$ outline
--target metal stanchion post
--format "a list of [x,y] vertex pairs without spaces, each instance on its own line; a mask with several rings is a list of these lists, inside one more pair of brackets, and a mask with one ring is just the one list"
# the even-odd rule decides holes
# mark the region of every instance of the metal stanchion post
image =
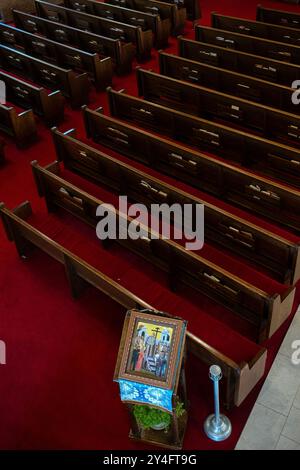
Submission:
[[207,436],[211,439],[215,441],[222,441],[226,439],[230,436],[232,429],[230,421],[225,415],[221,414],[220,415],[219,395],[219,382],[222,377],[222,371],[220,367],[216,365],[212,365],[209,370],[209,376],[212,381],[214,385],[214,401],[215,413],[208,416],[204,424],[204,430]]

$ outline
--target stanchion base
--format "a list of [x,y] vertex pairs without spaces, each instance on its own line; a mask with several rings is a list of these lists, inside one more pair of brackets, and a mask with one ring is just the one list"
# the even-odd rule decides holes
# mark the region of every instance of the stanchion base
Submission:
[[215,415],[209,415],[204,424],[204,431],[208,438],[217,442],[226,440],[231,434],[232,428],[230,420],[224,415],[220,415],[219,422],[219,426],[216,425]]

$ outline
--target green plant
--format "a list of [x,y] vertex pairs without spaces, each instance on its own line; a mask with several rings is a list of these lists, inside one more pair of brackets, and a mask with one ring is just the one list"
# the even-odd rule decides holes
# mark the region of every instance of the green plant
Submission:
[[165,424],[165,428],[169,426],[171,421],[171,415],[166,412],[153,408],[146,405],[135,405],[133,413],[139,425],[145,429],[149,429],[153,426],[163,423]]
[[[171,420],[171,415],[168,413],[158,409],[152,408],[146,405],[134,405],[133,413],[139,425],[145,429],[148,429],[152,427],[164,423],[166,428],[170,426]],[[177,402],[175,409],[176,416],[178,417],[182,416],[185,411],[183,402]]]
[[175,408],[176,415],[177,417],[181,417],[183,415],[185,411],[184,407],[184,403],[179,401],[178,401]]

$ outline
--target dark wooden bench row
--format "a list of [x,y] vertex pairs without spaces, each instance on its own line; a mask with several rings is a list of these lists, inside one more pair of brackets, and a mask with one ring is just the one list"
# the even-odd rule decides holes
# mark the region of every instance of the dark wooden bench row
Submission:
[[160,52],[159,57],[160,73],[164,75],[169,75],[192,83],[200,86],[212,89],[250,101],[260,103],[274,108],[281,109],[290,113],[294,114],[297,110],[291,99],[294,90],[286,86],[265,81],[261,79],[253,77],[192,60]]
[[240,33],[247,35],[259,37],[275,41],[281,40],[280,42],[291,44],[300,45],[300,40],[299,33],[294,28],[276,25],[235,17],[223,15],[213,12],[212,15],[212,26],[219,29]]
[[[118,5],[135,10],[147,12],[158,13],[162,20],[168,19],[171,23],[172,27],[172,34],[175,35],[182,34],[184,31],[186,16],[186,9],[182,3],[177,2],[177,3],[170,1],[166,3],[164,0],[159,1],[153,0],[109,0],[105,3],[108,3]],[[84,0],[80,0],[76,3],[84,4],[86,2]]]
[[295,28],[300,30],[300,12],[292,12],[279,10],[265,7],[261,5],[257,5],[257,15],[256,17],[257,21],[278,25],[287,26],[291,28]]
[[36,139],[37,135],[37,131],[36,124],[34,116],[32,109],[20,112],[12,106],[8,104],[0,104],[0,130],[8,135],[14,139],[17,145],[21,147],[25,147],[32,143]]
[[[96,111],[85,109],[84,114],[87,134],[96,142],[113,149],[125,155],[173,176],[194,186],[212,193],[219,197],[263,215],[298,232],[300,231],[300,213],[299,192],[290,188],[250,174],[238,169],[234,172],[232,166],[228,174],[223,166],[221,170],[216,162],[209,164],[203,155],[201,161],[193,154],[192,150],[164,144],[160,144],[161,138],[138,129],[111,117],[105,116]],[[167,108],[163,109],[159,106],[127,96],[120,99],[126,102],[127,109],[118,107],[111,101],[111,112],[125,119],[132,119],[141,126],[174,136],[174,130],[173,123],[183,124],[183,129],[176,134],[176,139],[186,141],[193,132],[191,121],[186,121],[186,115],[174,112],[173,117]],[[251,147],[251,156],[253,160],[262,156],[255,147]],[[203,143],[195,135],[191,141],[198,145]],[[241,158],[244,158],[243,148],[240,148]],[[225,183],[222,177],[226,174]],[[274,155],[274,165],[277,163]],[[189,131],[185,128],[192,127]],[[147,113],[151,116],[147,119]]]
[[[277,324],[279,315],[275,300],[279,301],[282,307],[285,302],[289,310],[284,313],[289,314],[295,291],[294,287],[286,288],[281,297],[278,293],[273,296],[248,283],[204,258],[197,253],[187,250],[179,244],[171,240],[166,239],[145,225],[139,224],[140,230],[144,236],[136,240],[130,238],[120,237],[118,232],[116,240],[104,240],[104,246],[108,249],[111,243],[116,243],[139,256],[167,273],[171,290],[176,291],[181,284],[186,285],[228,308],[254,326],[257,332],[257,341],[260,342],[269,337],[271,324]],[[68,211],[96,229],[99,220],[96,216],[97,208],[104,202],[76,189],[75,199],[65,198],[60,184],[48,183],[46,178],[42,178],[35,168],[35,178],[38,183],[39,192],[41,196],[47,196],[47,206],[49,211],[54,211],[59,207]],[[127,227],[134,220],[126,215],[116,211],[117,226]]]
[[174,4],[178,6],[179,8],[183,7],[186,9],[187,17],[190,20],[194,21],[201,18],[201,11],[200,4],[199,0],[161,0],[162,2]]
[[[93,267],[33,227],[26,219],[30,220],[32,210],[29,202],[25,202],[13,211],[9,210],[2,204],[0,208],[2,219],[9,240],[15,243],[19,255],[23,258],[29,256],[29,249],[33,246],[45,252],[50,256],[65,266],[66,273],[70,286],[71,292],[74,298],[79,297],[85,285],[91,286],[108,296],[127,309],[137,308],[144,309],[156,309]],[[250,361],[248,357],[240,365],[195,335],[191,331],[187,331],[187,342],[188,350],[194,354],[203,362],[208,365],[217,364],[221,366],[226,382],[226,386],[222,392],[222,399],[228,408],[241,404],[246,397],[264,374],[266,359],[266,350],[261,347]]]
[[15,25],[19,28],[34,34],[37,33],[56,41],[72,46],[80,47],[80,49],[93,53],[97,53],[103,57],[110,56],[114,64],[114,69],[116,73],[122,75],[131,72],[132,68],[132,62],[134,54],[134,49],[132,43],[123,43],[118,39],[113,39],[66,25],[58,23],[23,12],[17,10],[13,10],[13,16]]
[[88,103],[88,96],[90,85],[89,79],[87,73],[78,73],[68,68],[64,68],[47,62],[19,51],[0,44],[0,67],[7,71],[11,71],[32,81],[55,91],[60,90],[70,100],[72,107],[78,107]]
[[[201,42],[213,44],[218,46],[241,51],[285,62],[300,64],[300,45],[294,45],[268,40],[268,39],[251,36],[215,28],[197,25],[195,29],[195,39]],[[280,41],[281,37],[278,37],[278,41]]]
[[180,39],[179,44],[179,52],[180,56],[230,70],[234,70],[241,73],[291,87],[293,82],[300,78],[300,67],[297,65],[239,51],[197,41],[184,39]]
[[[137,73],[139,95],[152,102],[156,103],[158,111],[155,116],[160,121],[159,126],[160,132],[167,133],[177,139],[219,155],[226,159],[234,161],[244,166],[258,170],[264,174],[272,175],[285,182],[300,188],[300,152],[296,148],[277,142],[205,119],[190,115],[198,114],[201,101],[198,97],[197,87],[190,84],[138,68]],[[240,108],[212,100],[210,115],[215,115],[221,118],[230,113],[237,117],[235,122],[239,123],[243,115]],[[299,136],[299,129],[297,124],[294,128],[292,123],[283,125],[276,118],[276,112],[274,112],[272,124],[276,138],[285,137],[289,132]],[[157,122],[151,114],[149,102],[149,112],[143,116],[148,128],[156,128]],[[189,111],[189,115],[173,109],[177,106]],[[139,107],[143,107],[144,101],[139,101]],[[132,97],[133,103],[137,99]]]
[[[159,81],[153,90],[154,101],[157,101],[158,87],[160,88],[170,83],[169,96],[163,91],[162,93],[162,103],[169,106],[169,100],[173,100],[171,96],[174,92],[174,105],[170,104],[174,108],[179,109],[206,119],[218,119],[221,123],[229,121],[236,124],[242,128],[253,130],[269,139],[282,141],[292,146],[298,146],[300,143],[300,119],[299,115],[290,113],[237,97],[203,87],[197,84],[199,74],[201,78],[202,68],[197,69],[197,62],[188,63],[186,59],[164,53],[160,53],[159,57],[160,67],[160,73],[169,78],[173,78],[177,80],[175,83],[172,81]],[[151,96],[151,91],[149,87],[144,90],[147,96]],[[187,84],[183,84],[181,80],[192,82],[193,85]],[[142,78],[140,93],[144,94]],[[178,97],[175,96],[178,91]],[[296,105],[293,110],[296,111]]]
[[[75,130],[62,133],[53,128],[53,136],[58,159],[63,161],[66,168],[98,184],[104,184],[118,193],[126,193],[129,199],[134,202],[141,202],[148,207],[153,203],[182,204],[187,203],[193,205],[204,204],[205,216],[205,239],[264,268],[271,276],[280,282],[294,285],[300,277],[300,265],[299,246],[287,240],[227,212],[133,167],[92,148],[77,139]],[[144,153],[140,152],[138,156],[141,161],[152,168],[186,181],[193,178],[198,184],[198,188],[205,188],[205,183],[215,181],[214,191],[221,194],[227,199],[234,198],[234,194],[238,195],[239,187],[235,182],[240,174],[242,181],[238,184],[253,185],[262,184],[261,180],[229,167],[222,167],[218,162],[207,157],[195,154],[163,140],[141,133],[145,140]],[[190,171],[183,169],[184,161],[191,166]],[[111,129],[115,129],[113,122],[110,122]],[[136,148],[133,142],[133,153]],[[185,173],[185,178],[180,176]],[[269,190],[269,185],[264,187]]]
[[177,179],[206,192],[211,193],[224,200],[265,216],[297,231],[300,231],[300,213],[299,192],[264,178],[252,174],[244,170],[237,168],[176,144],[137,128],[121,122],[114,118],[102,115],[98,112],[85,109],[84,114],[87,134],[96,142],[113,149],[129,157]]
[[108,85],[112,83],[112,76],[113,72],[112,65],[112,61],[110,57],[101,58],[97,53],[92,53],[80,50],[40,36],[28,32],[0,22],[0,41],[10,47],[19,48],[26,53],[40,58],[48,62],[53,63],[59,66],[68,67],[81,72],[87,72],[95,84],[98,89],[105,89]]
[[171,22],[170,18],[162,19],[157,12],[150,11],[144,12],[137,9],[133,10],[123,5],[106,2],[107,3],[90,0],[82,0],[79,4],[78,0],[65,0],[63,3],[65,7],[85,12],[92,15],[105,18],[123,23],[141,27],[143,31],[152,30],[154,37],[153,45],[157,48],[168,46],[168,39],[171,33]]
[[128,42],[133,43],[136,49],[136,53],[138,60],[143,60],[151,58],[151,51],[153,44],[153,36],[151,30],[143,31],[141,27],[139,26],[130,25],[105,18],[98,17],[78,11],[66,8],[62,6],[41,1],[35,0],[35,5],[38,16],[48,19],[52,21],[61,23],[75,27],[79,29],[121,40],[123,42]]
[[35,86],[7,73],[0,71],[0,79],[5,83],[6,89],[6,96],[8,101],[26,109],[32,109],[37,115],[42,117],[49,126],[53,126],[64,120],[64,110],[65,100],[60,91],[49,92],[44,88]]

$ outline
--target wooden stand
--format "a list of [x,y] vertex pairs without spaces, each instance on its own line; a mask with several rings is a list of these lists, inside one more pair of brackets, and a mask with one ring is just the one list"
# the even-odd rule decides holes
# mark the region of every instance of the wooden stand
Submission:
[[[171,449],[178,450],[182,449],[188,418],[188,406],[186,386],[184,365],[186,354],[185,350],[181,368],[178,388],[181,394],[177,395],[173,394],[173,407],[172,420],[169,428],[161,430],[147,429],[143,429],[137,422],[133,414],[133,405],[129,404],[127,405],[131,420],[131,428],[129,434],[129,438],[138,441],[145,442],[145,443]],[[184,403],[184,412],[179,418],[176,414],[176,405],[179,401]]]
[[[186,322],[179,318],[170,317],[167,313],[149,310],[138,311],[134,309],[127,313],[124,324],[114,378],[115,381],[130,380],[137,391],[137,395],[131,394],[127,395],[121,392],[121,398],[127,407],[131,422],[131,428],[129,434],[129,438],[149,444],[166,448],[178,450],[182,449],[183,443],[188,417],[188,406],[185,375],[185,369],[186,351],[185,336]],[[162,382],[154,383],[158,381],[147,372],[143,378],[132,374],[123,368],[124,360],[127,365],[131,349],[130,345],[134,336],[134,328],[130,327],[134,322],[136,318],[142,318],[145,323],[149,322],[147,318],[148,314],[150,319],[155,322],[159,322],[161,317],[162,324],[167,321],[172,322],[177,325],[178,333],[172,339],[172,345],[169,353],[170,362],[168,363],[169,371],[165,376],[167,381],[164,386]],[[144,405],[149,408],[158,409],[170,414],[171,418],[169,425],[163,429],[156,429],[153,427],[143,427],[135,415],[135,406]],[[146,386],[147,393],[157,387],[158,394],[164,389],[168,390],[170,394],[166,404],[165,399],[153,401],[146,398],[146,395],[138,399],[139,382]],[[132,315],[134,316],[134,321],[130,320]],[[170,398],[172,398],[172,403],[169,402]]]

